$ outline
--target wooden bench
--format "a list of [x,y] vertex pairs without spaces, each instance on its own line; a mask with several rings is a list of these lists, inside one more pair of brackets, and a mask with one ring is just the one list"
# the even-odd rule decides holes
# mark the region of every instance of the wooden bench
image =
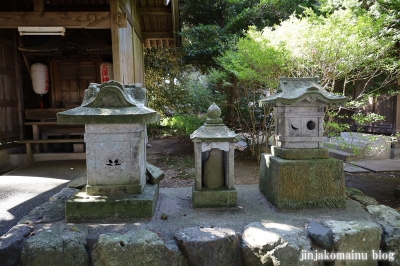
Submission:
[[34,161],[31,146],[33,144],[40,144],[59,143],[84,143],[84,139],[39,139],[35,140],[21,140],[17,141],[17,143],[22,144],[26,144],[27,162],[30,163]]

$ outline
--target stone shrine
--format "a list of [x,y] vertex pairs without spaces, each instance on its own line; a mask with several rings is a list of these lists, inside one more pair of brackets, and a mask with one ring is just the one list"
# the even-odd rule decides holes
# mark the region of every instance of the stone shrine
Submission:
[[193,208],[220,207],[237,207],[237,192],[234,186],[234,148],[233,143],[236,138],[236,134],[223,124],[220,116],[222,111],[214,102],[209,108],[207,112],[207,118],[205,124],[195,131],[190,137],[194,143],[195,161],[195,181],[192,192],[193,204]]
[[324,110],[326,106],[334,106],[343,105],[347,101],[346,97],[326,92],[319,82],[318,78],[291,78],[281,77],[277,93],[259,101],[261,106],[274,106],[276,119],[275,138],[278,146],[271,146],[271,154],[261,154],[259,188],[267,199],[279,209],[288,209],[336,207],[345,207],[346,203],[344,174],[342,161],[329,157],[328,149],[323,148],[323,128]]
[[158,113],[146,106],[146,91],[140,84],[130,85],[123,85],[115,80],[100,85],[92,83],[85,91],[84,99],[81,106],[57,114],[58,124],[85,124],[86,161],[87,169],[87,186],[73,197],[66,202],[66,217],[68,221],[93,221],[105,219],[119,219],[152,217],[158,197],[158,184],[146,184],[147,177],[146,172],[146,123],[159,121],[160,117]]

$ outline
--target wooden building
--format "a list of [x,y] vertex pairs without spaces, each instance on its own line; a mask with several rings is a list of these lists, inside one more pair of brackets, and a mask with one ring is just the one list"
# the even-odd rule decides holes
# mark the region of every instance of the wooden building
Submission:
[[[125,84],[144,83],[144,63],[143,56],[145,47],[174,47],[180,44],[176,33],[179,29],[179,21],[178,0],[1,0],[0,5],[0,170],[10,164],[8,154],[14,151],[18,141],[29,139],[53,138],[53,134],[60,138],[69,138],[79,134],[81,139],[83,130],[78,127],[60,128],[56,125],[55,116],[56,112],[77,106],[82,102],[84,91],[91,82],[101,83],[101,64],[105,62],[112,63],[113,79]],[[35,63],[42,63],[48,67],[49,87],[48,93],[41,96],[37,95],[32,88],[31,67]],[[52,35],[41,35],[44,27],[61,27],[65,32],[57,32]],[[40,108],[41,98],[44,109]],[[31,27],[27,31],[21,27]]]

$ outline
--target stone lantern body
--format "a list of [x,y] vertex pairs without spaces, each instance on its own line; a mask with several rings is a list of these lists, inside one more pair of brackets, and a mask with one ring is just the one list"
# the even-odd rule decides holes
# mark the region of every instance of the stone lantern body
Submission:
[[259,187],[261,191],[271,203],[280,209],[291,209],[321,207],[345,207],[345,192],[343,168],[343,164],[341,160],[330,158],[327,148],[323,148],[323,128],[324,110],[326,106],[336,106],[344,104],[348,98],[326,92],[318,82],[318,78],[288,78],[282,77],[280,81],[277,93],[259,101],[261,106],[275,106],[275,139],[278,145],[270,147],[272,154],[262,154],[261,158]]
[[159,121],[159,114],[146,106],[146,91],[140,84],[130,85],[124,85],[114,81],[101,84],[92,83],[85,91],[84,99],[81,106],[57,114],[58,124],[85,124],[86,161],[87,167],[87,186],[66,203],[66,216],[68,221],[91,221],[105,219],[119,219],[152,216],[158,196],[158,184],[152,185],[146,183],[146,123]]
[[195,163],[195,180],[192,191],[193,205],[194,208],[216,207],[237,207],[237,192],[234,186],[234,148],[233,144],[236,138],[236,134],[224,125],[220,116],[222,111],[214,102],[209,108],[207,112],[207,118],[205,124],[195,131],[190,137],[194,143]]

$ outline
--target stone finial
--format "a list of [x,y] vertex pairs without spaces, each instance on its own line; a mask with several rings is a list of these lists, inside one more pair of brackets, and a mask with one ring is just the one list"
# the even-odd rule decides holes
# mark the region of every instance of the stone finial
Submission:
[[209,141],[209,142],[214,141],[218,142],[225,141],[232,142],[237,135],[227,127],[223,123],[222,118],[220,118],[221,114],[221,109],[214,103],[208,108],[206,121],[204,125],[199,128],[189,136],[194,142]]
[[221,114],[221,109],[214,103],[208,108],[207,112],[207,116],[206,123],[209,124],[218,124],[222,123],[222,119],[220,118]]

